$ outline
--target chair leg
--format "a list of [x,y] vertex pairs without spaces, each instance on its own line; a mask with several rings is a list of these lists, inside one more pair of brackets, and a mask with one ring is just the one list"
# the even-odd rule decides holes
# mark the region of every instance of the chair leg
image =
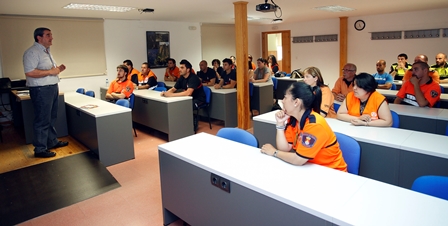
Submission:
[[199,115],[198,112],[199,114],[199,109],[196,109],[196,115],[194,115],[193,120],[194,118],[193,122],[194,126],[194,133],[196,133],[198,128],[198,122],[199,118],[198,120]]
[[210,116],[209,109],[207,106],[207,110],[206,108],[208,118],[209,124],[210,129],[212,129]]

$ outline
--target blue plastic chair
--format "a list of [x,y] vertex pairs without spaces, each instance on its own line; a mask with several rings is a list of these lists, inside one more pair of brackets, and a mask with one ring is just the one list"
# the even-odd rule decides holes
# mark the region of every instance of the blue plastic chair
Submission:
[[[135,99],[135,94],[133,93],[132,92],[129,98],[129,108],[131,108],[131,112],[133,110]],[[132,125],[134,132],[135,137],[137,137],[137,134],[134,126],[134,122],[132,119]]]
[[443,199],[448,200],[448,177],[444,176],[425,175],[427,176],[422,176],[417,178],[414,182],[411,189],[414,191],[418,192],[439,198]]
[[120,99],[116,101],[116,104],[121,106],[129,108],[129,101],[125,99]]
[[252,106],[252,102],[251,98],[252,100],[254,86],[253,83],[250,82],[249,85],[249,101],[251,117],[253,117]]
[[334,132],[336,136],[344,159],[347,165],[347,170],[349,173],[358,175],[359,173],[360,158],[361,150],[359,143],[354,139],[351,137],[341,133],[335,132]]
[[444,87],[440,85],[441,91],[441,93],[444,93]]
[[86,95],[91,97],[95,97],[95,95],[94,91],[88,90],[90,91],[86,91],[85,94]]
[[156,87],[152,90],[161,92],[163,91],[166,91],[167,90],[166,87],[163,87],[160,86]]
[[78,88],[76,91],[76,92],[81,94],[85,94],[85,89],[83,88]]
[[445,135],[448,136],[448,125],[447,123]]
[[[434,104],[434,108],[440,108],[441,102],[440,100],[438,101]],[[444,88],[445,87],[441,86],[440,85],[441,93],[444,93]]]
[[277,88],[278,81],[276,77],[271,77],[273,84],[274,92]]
[[333,106],[336,113],[337,113],[340,106],[340,104],[334,103],[333,102]]
[[165,83],[163,82],[157,82],[157,87],[166,87]]
[[399,117],[397,113],[395,111],[391,110],[390,111],[392,116],[393,122],[392,127],[395,128],[399,128]]
[[[210,129],[212,129],[211,123],[210,116],[209,108],[211,100],[211,89],[207,86],[203,86],[203,89],[206,96],[206,100],[205,103],[195,107],[196,109],[196,122],[198,122],[199,118],[199,112],[201,109],[205,109],[208,117],[208,120]],[[196,133],[197,128],[194,128]]]
[[216,135],[223,138],[230,140],[248,145],[255,147],[258,147],[258,142],[254,135],[246,131],[239,128],[221,128]]
[[397,90],[397,87],[395,83],[392,83],[392,85],[390,89],[391,90]]

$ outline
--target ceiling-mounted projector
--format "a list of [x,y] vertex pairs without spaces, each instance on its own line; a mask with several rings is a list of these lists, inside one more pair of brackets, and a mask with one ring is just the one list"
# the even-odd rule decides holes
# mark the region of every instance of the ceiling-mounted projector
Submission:
[[276,6],[272,4],[266,3],[262,4],[256,5],[256,11],[265,12],[272,12],[276,11]]

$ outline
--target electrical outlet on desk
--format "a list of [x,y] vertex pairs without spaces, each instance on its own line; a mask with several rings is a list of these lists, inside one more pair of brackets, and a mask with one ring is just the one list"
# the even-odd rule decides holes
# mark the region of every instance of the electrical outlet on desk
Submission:
[[224,178],[212,173],[210,179],[211,184],[214,186],[219,188],[224,191],[228,193],[230,193],[230,188],[231,184],[229,179]]

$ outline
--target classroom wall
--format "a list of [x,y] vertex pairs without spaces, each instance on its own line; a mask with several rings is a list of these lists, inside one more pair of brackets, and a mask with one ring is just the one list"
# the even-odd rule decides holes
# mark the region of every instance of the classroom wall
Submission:
[[[110,83],[116,76],[116,67],[126,59],[130,59],[133,63],[135,68],[140,70],[141,64],[147,61],[146,50],[146,31],[170,31],[170,48],[171,56],[178,62],[182,59],[188,59],[194,66],[198,64],[201,59],[201,48],[200,27],[199,23],[177,22],[152,21],[148,20],[104,20],[104,26],[105,44],[106,54],[107,76],[101,76],[67,79],[62,79],[60,83],[60,91],[73,91],[80,87],[84,87],[87,90],[94,90],[98,98],[99,96],[99,86],[105,86],[105,81],[107,77]],[[163,77],[165,72],[165,68],[153,69],[158,79],[163,81]],[[197,30],[189,30],[189,26],[195,26]]]
[[[377,15],[348,18],[348,61],[356,64],[358,68],[358,72],[363,72],[376,73],[375,64],[377,60],[382,59],[386,60],[388,66],[396,61],[397,54],[404,52],[408,54],[410,63],[417,54],[426,54],[430,59],[429,63],[433,65],[435,55],[439,52],[448,53],[448,38],[414,39],[386,40],[370,40],[370,32],[414,30],[423,29],[448,28],[448,8],[443,9],[389,14]],[[303,68],[310,66],[315,66],[320,69],[324,77],[325,82],[332,87],[339,74],[339,42],[327,42],[325,43],[292,43],[291,47],[292,69]],[[328,34],[339,34],[339,19],[324,20],[294,23],[286,23],[271,25],[266,25],[261,28],[262,31],[291,30],[291,36],[323,35]],[[355,30],[353,24],[357,19],[363,19],[366,23],[366,28],[362,31]]]

